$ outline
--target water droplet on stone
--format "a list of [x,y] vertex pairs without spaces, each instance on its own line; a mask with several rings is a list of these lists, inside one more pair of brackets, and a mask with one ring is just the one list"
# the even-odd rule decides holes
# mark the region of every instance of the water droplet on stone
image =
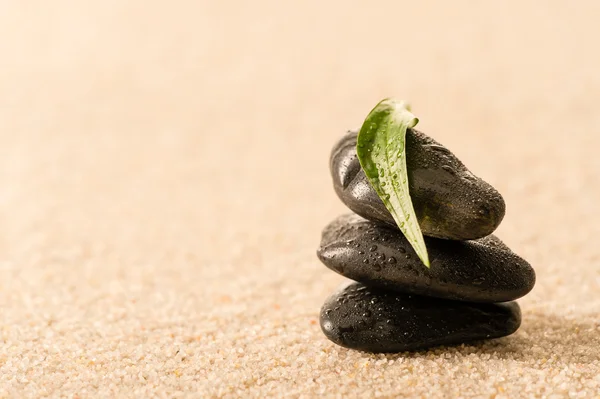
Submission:
[[449,173],[454,175],[455,173],[455,171],[451,166],[447,165],[443,165],[442,164],[441,169]]
[[394,264],[396,263],[396,259],[393,257],[391,257],[387,260],[389,264]]
[[373,245],[370,247],[370,251],[373,252],[377,250],[377,245]]

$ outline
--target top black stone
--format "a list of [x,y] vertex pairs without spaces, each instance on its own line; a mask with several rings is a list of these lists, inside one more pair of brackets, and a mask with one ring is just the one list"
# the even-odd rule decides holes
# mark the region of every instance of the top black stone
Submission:
[[[477,239],[491,234],[501,222],[505,213],[505,204],[501,195],[491,186],[483,180],[473,175],[454,154],[431,138],[416,130],[408,129],[406,136],[406,145],[407,167],[410,193],[415,211],[424,235],[433,237],[457,240]],[[356,153],[357,132],[348,132],[334,147],[331,154],[330,167],[335,190],[340,199],[353,211],[367,219],[383,222],[395,227],[396,223],[370,183],[362,169]]]

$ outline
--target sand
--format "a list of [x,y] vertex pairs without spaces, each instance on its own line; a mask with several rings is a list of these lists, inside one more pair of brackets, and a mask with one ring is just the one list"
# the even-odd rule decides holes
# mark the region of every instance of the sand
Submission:
[[[261,398],[267,397],[598,398],[600,390],[600,213],[600,156],[599,2],[590,1],[420,2],[276,1],[64,1],[0,2],[0,398],[68,397]],[[388,95],[408,100],[421,121],[419,127],[452,150],[472,171],[494,185],[507,201],[507,214],[496,234],[534,266],[539,280],[531,294],[521,300],[523,325],[515,335],[488,342],[409,354],[373,355],[339,348],[325,339],[317,322],[322,301],[345,280],[320,264],[315,255],[322,227],[346,210],[333,193],[327,165],[330,147],[345,130],[358,127],[373,105]]]

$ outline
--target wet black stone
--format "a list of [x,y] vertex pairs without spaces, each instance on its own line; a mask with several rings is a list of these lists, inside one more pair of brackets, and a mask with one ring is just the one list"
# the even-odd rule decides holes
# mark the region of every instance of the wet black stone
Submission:
[[[443,146],[424,134],[416,130],[408,129],[406,137],[406,150],[409,187],[415,212],[424,235],[433,237],[460,240],[476,239],[489,235],[498,227],[505,214],[505,204],[501,195],[489,184],[472,174],[456,156]],[[368,219],[383,222],[396,227],[394,220],[364,174],[356,154],[356,132],[348,132],[333,148],[330,161],[330,168],[336,193],[345,205],[358,214]]]
[[527,294],[535,285],[535,273],[530,264],[514,253],[496,237],[492,235],[481,239],[469,241],[453,241],[430,238],[425,238],[431,265],[429,269],[423,265],[407,240],[399,230],[364,219],[356,214],[340,216],[325,228],[322,235],[321,245],[317,252],[319,258],[329,268],[353,280],[374,286],[401,292],[457,300],[477,302],[500,302],[514,300]]
[[371,352],[399,352],[423,349],[435,346],[458,344],[479,340],[502,337],[514,333],[520,325],[521,319],[520,308],[516,302],[493,304],[471,303],[436,299],[399,293],[365,286],[359,283],[354,283],[329,297],[321,309],[320,325],[327,338],[337,344],[347,348]]

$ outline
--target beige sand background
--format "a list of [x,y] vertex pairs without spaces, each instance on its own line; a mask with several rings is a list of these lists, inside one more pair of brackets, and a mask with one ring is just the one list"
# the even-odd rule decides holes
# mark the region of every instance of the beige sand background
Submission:
[[[599,1],[533,1],[380,1],[375,3],[343,1],[30,1],[0,1],[0,397],[166,397],[252,397],[593,398],[600,392],[600,211],[600,144]],[[386,95],[409,99],[421,120],[421,128],[454,151],[477,174],[495,185],[507,200],[507,215],[497,234],[536,267],[539,283],[522,302],[523,326],[514,336],[486,343],[405,355],[373,355],[340,349],[323,338],[317,319],[321,303],[344,279],[323,267],[314,256],[323,226],[346,209],[334,196],[328,170],[329,149],[346,128],[358,127],[371,107]]]

